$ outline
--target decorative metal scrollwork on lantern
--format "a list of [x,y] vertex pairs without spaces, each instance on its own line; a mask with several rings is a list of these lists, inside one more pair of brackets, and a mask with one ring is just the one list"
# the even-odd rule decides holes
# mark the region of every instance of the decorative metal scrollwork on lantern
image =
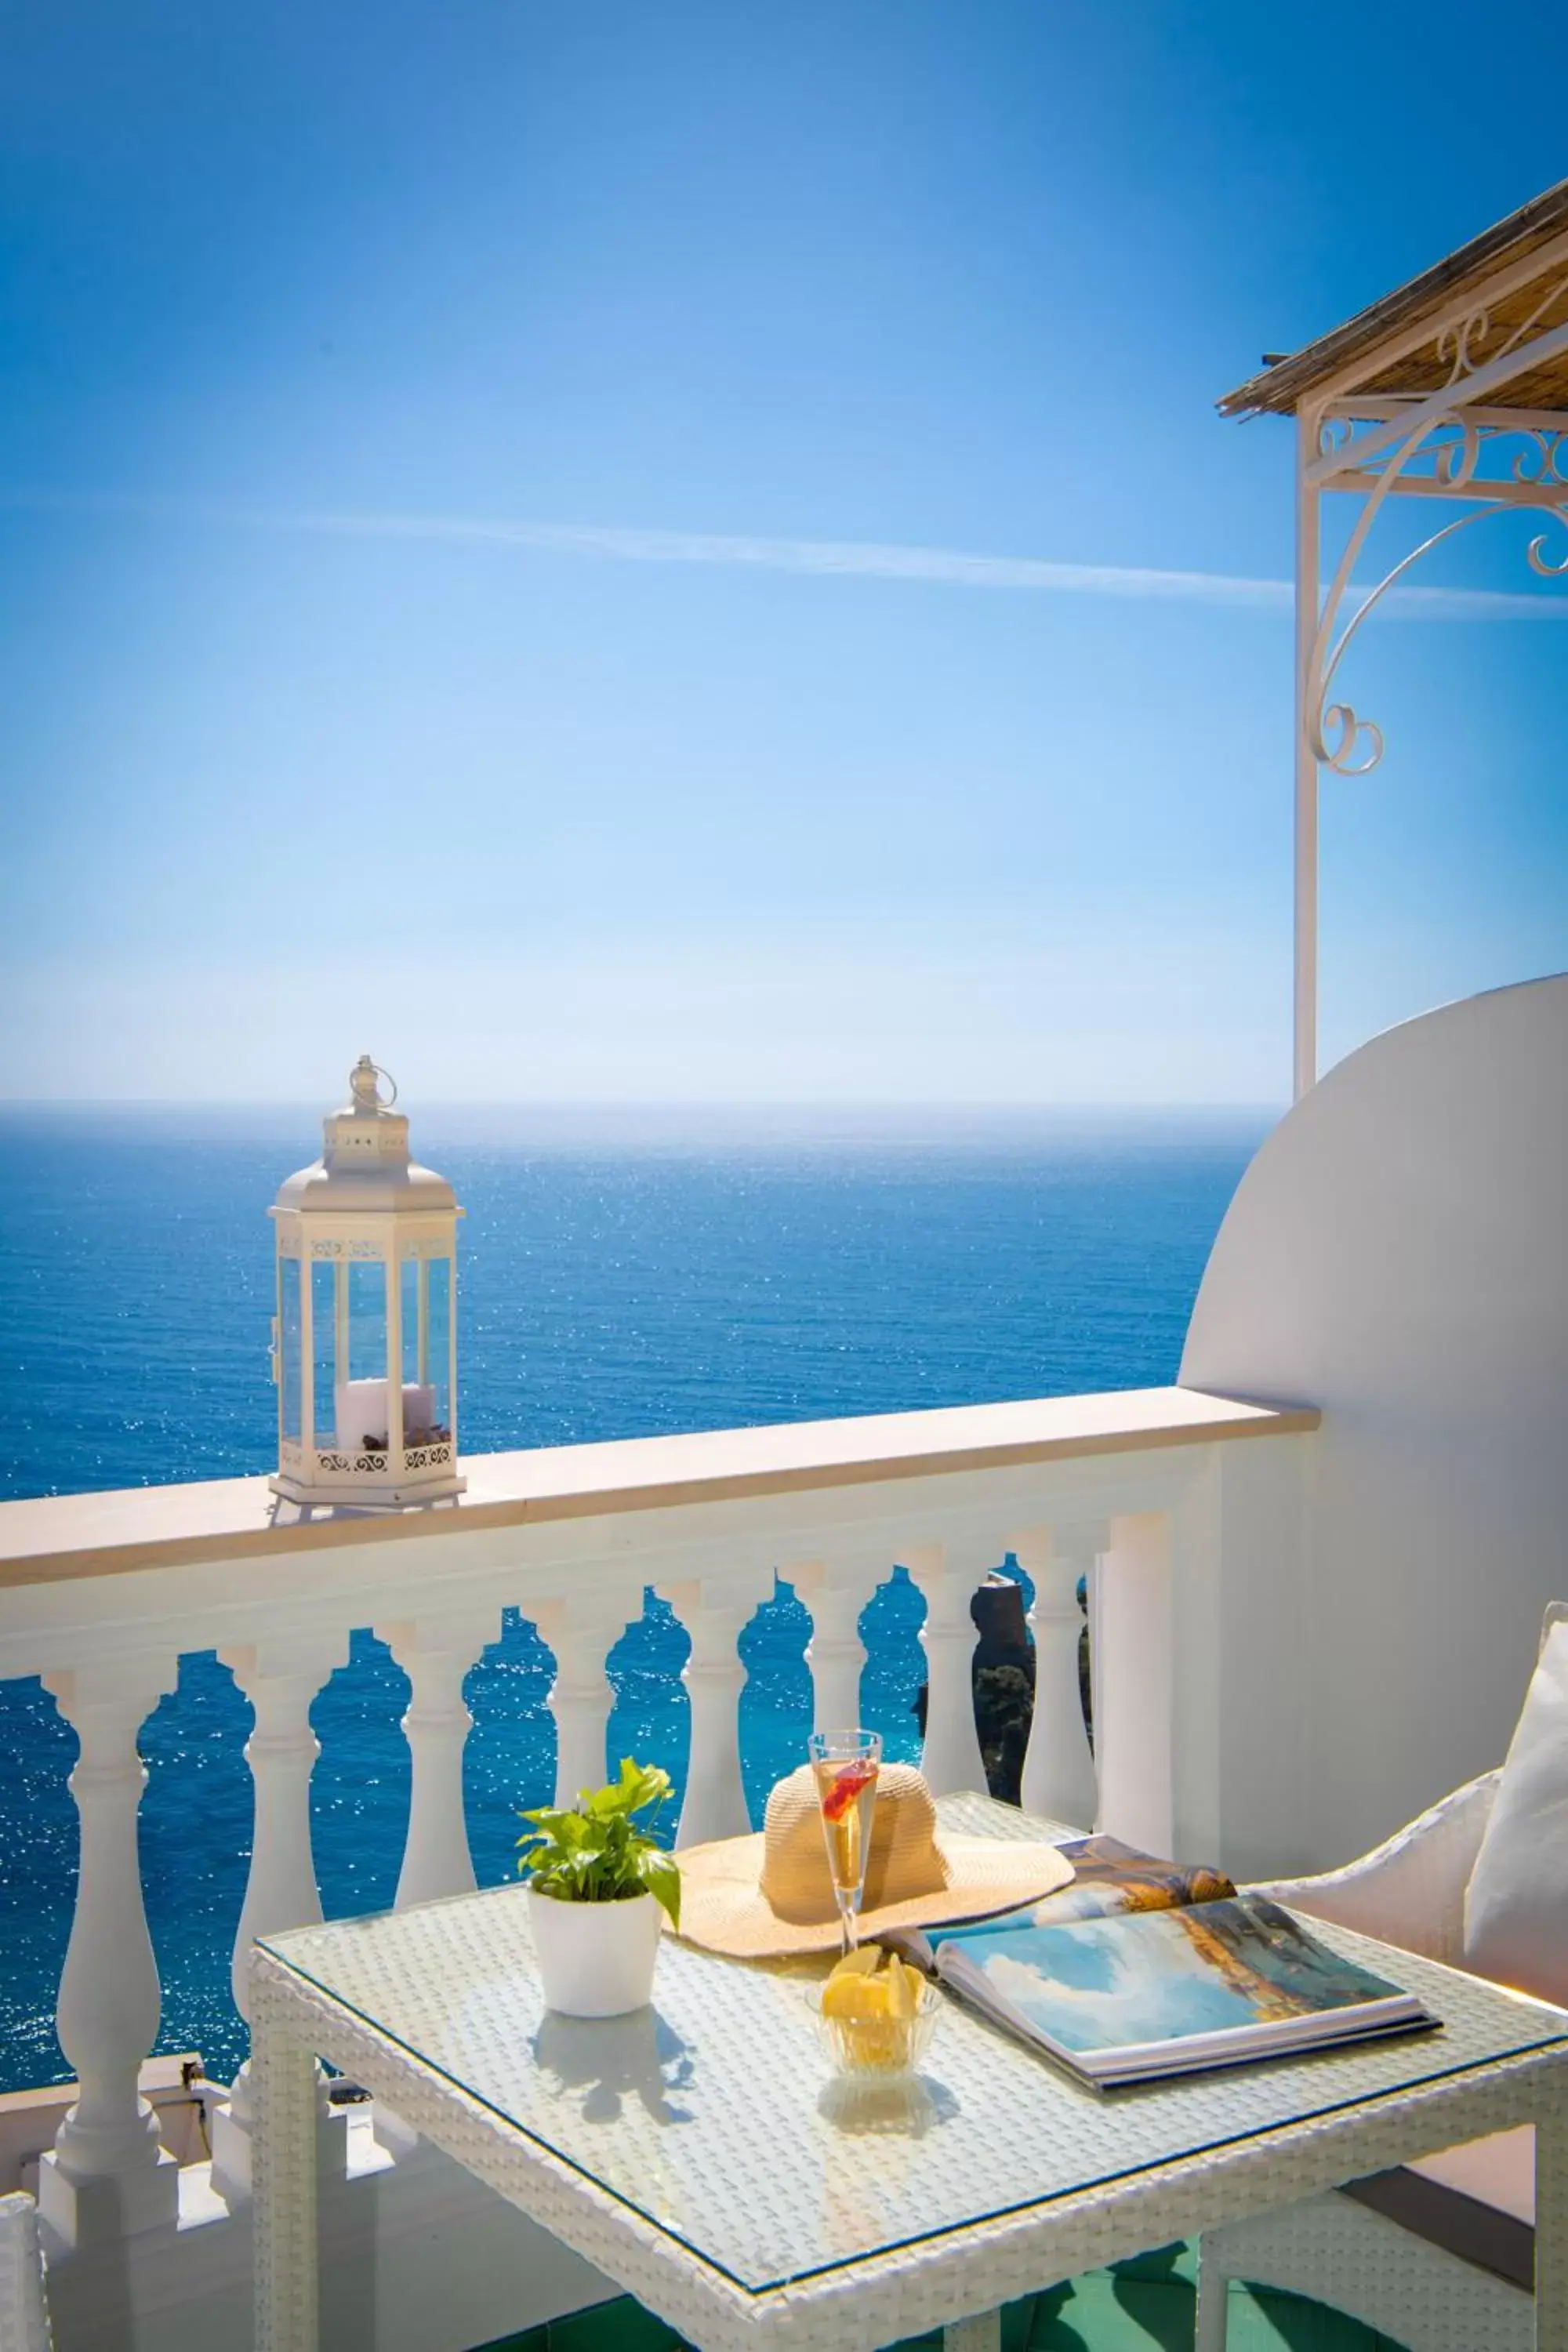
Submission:
[[465,1485],[457,1471],[456,1231],[460,1211],[447,1180],[410,1160],[407,1118],[395,1111],[396,1090],[367,1055],[350,1073],[351,1103],[324,1120],[322,1158],[286,1181],[271,1211],[277,1232],[278,1287],[272,1363],[279,1390],[279,1471],[271,1485],[281,1496],[300,1504],[398,1507],[456,1496]]

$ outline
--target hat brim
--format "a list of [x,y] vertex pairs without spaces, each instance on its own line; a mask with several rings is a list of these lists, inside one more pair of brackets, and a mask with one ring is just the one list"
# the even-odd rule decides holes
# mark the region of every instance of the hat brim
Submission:
[[[765,1839],[759,1832],[684,1850],[678,1854],[681,1884],[679,1933],[682,1938],[726,1956],[748,1959],[788,1957],[837,1948],[841,1933],[837,1916],[803,1923],[780,1916],[760,1889]],[[881,1931],[976,1920],[1041,1899],[1072,1882],[1075,1868],[1058,1848],[1047,1843],[942,1834],[938,1841],[948,1883],[931,1894],[863,1911],[858,1923],[862,1937],[873,1938]]]

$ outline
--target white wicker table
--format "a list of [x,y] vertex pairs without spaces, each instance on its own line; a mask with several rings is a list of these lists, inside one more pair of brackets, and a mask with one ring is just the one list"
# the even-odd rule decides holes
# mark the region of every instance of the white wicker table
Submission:
[[[1098,2096],[950,2003],[920,2085],[856,2094],[831,2079],[803,1998],[803,1969],[740,1966],[665,1940],[652,2009],[605,2024],[565,2020],[542,2009],[521,1890],[506,1888],[266,1939],[252,1963],[257,2352],[317,2352],[316,2055],[323,2057],[675,2326],[700,2352],[871,2352],[942,2324],[952,2347],[994,2345],[999,2305],[1075,2274],[1486,2133],[1529,2122],[1538,2126],[1537,2340],[1545,2352],[1568,2352],[1568,2016],[1336,1927],[1317,1932],[1405,1983],[1445,2021],[1441,2032]],[[1017,1838],[1040,1827],[984,1798],[953,1798],[940,1805],[948,1826]]]

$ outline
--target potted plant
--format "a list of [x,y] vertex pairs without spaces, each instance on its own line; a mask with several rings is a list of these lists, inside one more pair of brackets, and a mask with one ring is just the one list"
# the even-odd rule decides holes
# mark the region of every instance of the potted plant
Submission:
[[616,2016],[649,2002],[663,1914],[679,1927],[680,1874],[673,1858],[651,1835],[653,1822],[672,1791],[669,1777],[660,1767],[640,1767],[630,1758],[622,1759],[619,1779],[596,1790],[581,1790],[575,1808],[528,1811],[518,1870],[529,1877],[530,1914],[546,2005],[567,2015],[588,2018]]

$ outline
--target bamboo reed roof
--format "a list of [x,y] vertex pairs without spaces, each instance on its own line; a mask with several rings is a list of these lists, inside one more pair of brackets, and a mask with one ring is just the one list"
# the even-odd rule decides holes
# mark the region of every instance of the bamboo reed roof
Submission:
[[[1522,341],[1568,321],[1568,185],[1565,179],[1421,274],[1295,354],[1279,359],[1216,403],[1220,415],[1293,414],[1305,400],[1331,388],[1337,397],[1410,397],[1441,390],[1454,380],[1456,346],[1438,351],[1437,335],[1446,322],[1476,320],[1464,338],[1466,371],[1483,365],[1518,336]],[[1493,408],[1568,411],[1568,353],[1563,352],[1487,395]],[[1428,320],[1433,331],[1423,339],[1418,329]]]

